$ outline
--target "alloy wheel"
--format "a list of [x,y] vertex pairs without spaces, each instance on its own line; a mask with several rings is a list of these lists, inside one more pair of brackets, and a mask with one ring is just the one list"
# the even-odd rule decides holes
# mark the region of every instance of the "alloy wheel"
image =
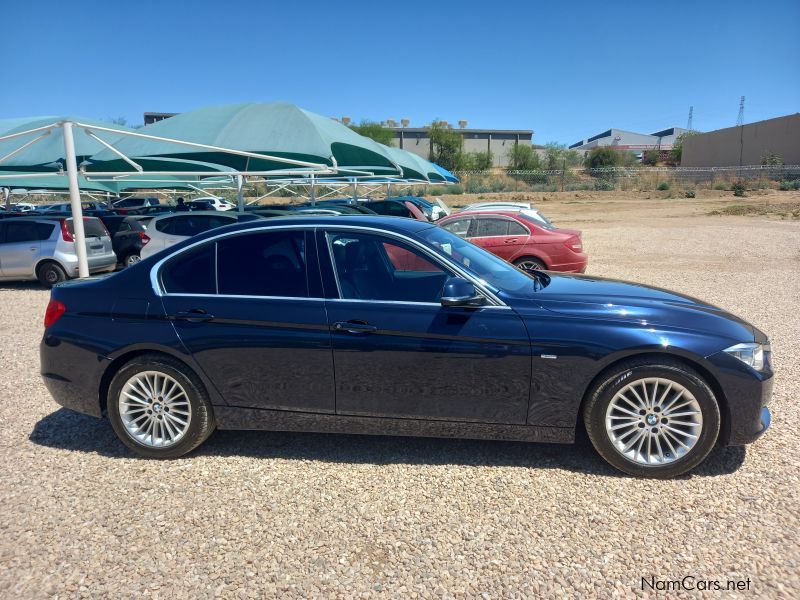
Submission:
[[666,378],[652,377],[637,380],[628,384],[616,393],[607,407],[605,418],[606,433],[615,449],[628,460],[641,466],[659,466],[673,462],[687,455],[696,444],[702,431],[703,420],[701,407],[694,395],[683,385]]
[[119,413],[126,432],[131,438],[142,445],[154,448],[165,448],[175,445],[184,437],[191,423],[191,405],[184,389],[176,379],[160,371],[143,371],[134,375],[123,385],[118,398]]
[[540,264],[534,261],[530,261],[526,260],[527,261],[521,261],[517,266],[521,269],[526,271],[530,271],[539,270],[542,268]]

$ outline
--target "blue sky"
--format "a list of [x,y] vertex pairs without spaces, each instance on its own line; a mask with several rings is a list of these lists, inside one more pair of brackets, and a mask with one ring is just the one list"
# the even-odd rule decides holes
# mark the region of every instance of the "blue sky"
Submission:
[[376,120],[409,118],[413,125],[423,126],[433,119],[468,120],[471,127],[534,129],[534,141],[571,143],[611,127],[648,132],[672,126],[686,126],[688,107],[694,105],[694,127],[705,131],[735,124],[740,96],[746,95],[745,122],[800,112],[800,2],[626,2],[441,1],[367,2],[149,1],[128,2],[85,0],[73,3],[46,1],[4,3],[0,9],[3,55],[0,64],[0,118],[47,114],[71,114],[97,118],[125,117],[130,124],[141,123],[143,111],[184,111],[207,105],[238,102],[285,100],[324,115]]

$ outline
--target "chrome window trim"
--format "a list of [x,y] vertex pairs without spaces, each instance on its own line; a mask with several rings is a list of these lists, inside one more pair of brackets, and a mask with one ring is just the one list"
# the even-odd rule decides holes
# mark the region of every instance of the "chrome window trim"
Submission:
[[419,241],[405,235],[377,227],[368,227],[357,225],[335,225],[306,223],[308,224],[276,225],[263,224],[257,227],[235,232],[225,232],[193,243],[186,247],[159,260],[150,270],[150,281],[154,294],[159,297],[170,296],[202,296],[198,294],[172,294],[162,290],[159,279],[159,272],[165,263],[204,244],[215,243],[218,239],[268,231],[297,230],[309,231],[320,230],[326,232],[330,230],[336,230],[358,231],[369,234],[378,232],[405,241],[418,248],[437,262],[442,262],[458,275],[471,282],[496,306],[503,308],[508,306],[474,276],[463,269],[453,261],[433,253]]

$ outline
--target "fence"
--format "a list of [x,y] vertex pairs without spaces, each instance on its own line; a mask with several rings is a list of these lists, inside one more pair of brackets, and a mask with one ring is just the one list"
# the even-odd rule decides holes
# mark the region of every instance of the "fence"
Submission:
[[463,182],[458,186],[450,186],[449,193],[483,193],[513,191],[542,191],[546,192],[588,190],[651,191],[661,189],[689,190],[698,189],[730,189],[735,183],[741,183],[748,188],[798,188],[800,184],[800,165],[764,166],[763,165],[731,167],[612,167],[592,169],[578,167],[554,170],[499,171],[467,171],[455,173]]

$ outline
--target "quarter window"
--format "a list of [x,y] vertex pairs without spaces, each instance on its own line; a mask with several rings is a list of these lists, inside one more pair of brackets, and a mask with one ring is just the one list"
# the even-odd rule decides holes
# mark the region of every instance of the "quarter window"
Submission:
[[217,242],[218,293],[229,295],[293,297],[309,297],[307,278],[304,231],[291,230],[249,234],[230,237]]
[[328,239],[342,299],[417,302],[433,303],[440,301],[442,288],[449,275],[440,265],[418,250],[400,241],[370,234],[352,233],[329,233]]

